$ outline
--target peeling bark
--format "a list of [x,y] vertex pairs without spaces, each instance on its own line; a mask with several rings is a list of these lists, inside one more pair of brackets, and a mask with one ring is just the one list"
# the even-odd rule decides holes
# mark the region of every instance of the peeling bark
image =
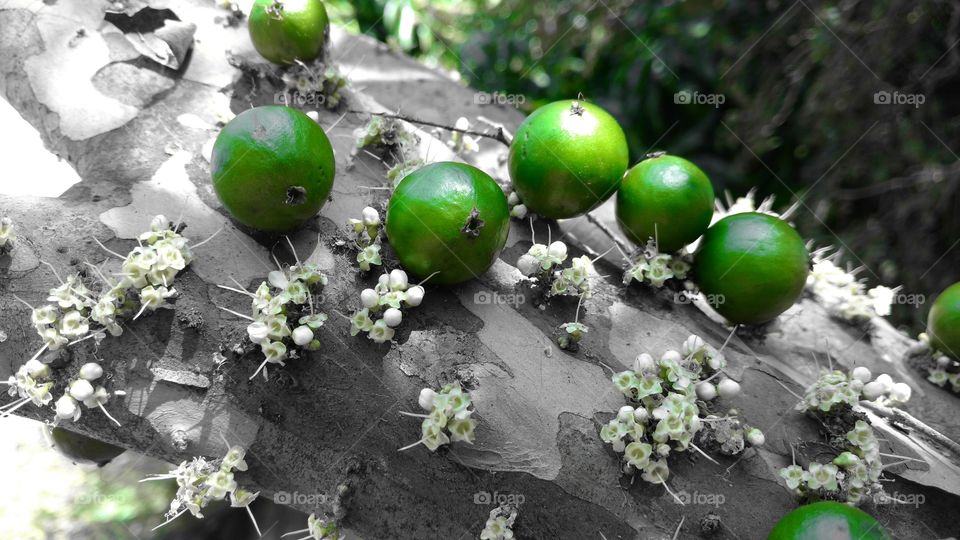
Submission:
[[[347,321],[333,316],[319,334],[325,348],[273,371],[271,381],[247,380],[261,359],[231,352],[245,335],[243,324],[214,305],[245,311],[246,299],[216,287],[233,277],[248,287],[263,280],[274,256],[286,264],[294,261],[283,239],[247,231],[230,220],[212,192],[204,150],[216,134],[217,112],[273,103],[274,88],[256,89],[227,61],[225,51],[254,58],[244,29],[224,28],[214,21],[223,14],[204,1],[178,0],[151,2],[196,25],[197,43],[179,71],[147,64],[103,17],[107,1],[62,0],[52,5],[15,1],[0,10],[0,92],[39,130],[50,148],[75,166],[83,180],[57,199],[0,197],[0,213],[12,217],[20,234],[12,255],[0,260],[0,327],[9,337],[0,347],[0,377],[7,378],[39,345],[27,313],[12,295],[39,303],[56,280],[42,259],[65,273],[83,270],[85,262],[117,266],[91,239],[95,236],[116,252],[126,253],[156,213],[187,222],[185,234],[196,242],[224,230],[197,251],[194,263],[178,278],[176,307],[145,316],[99,347],[72,347],[64,373],[98,357],[110,375],[110,388],[128,392],[109,406],[122,428],[93,413],[68,428],[175,463],[195,455],[222,456],[223,438],[249,448],[250,471],[242,480],[268,495],[279,492],[319,495],[295,507],[332,514],[364,538],[452,538],[477,536],[490,510],[478,492],[523,495],[515,531],[520,538],[669,538],[684,515],[681,537],[700,535],[702,519],[712,512],[721,517],[720,537],[757,538],[796,503],[775,474],[790,458],[790,443],[820,439],[813,422],[792,410],[795,400],[775,378],[801,393],[797,381],[812,381],[827,352],[839,366],[863,365],[911,383],[915,396],[906,409],[955,441],[960,437],[953,398],[899,362],[913,342],[879,319],[862,329],[832,321],[822,307],[807,298],[782,316],[765,336],[738,334],[727,347],[731,376],[741,380],[745,392],[732,402],[749,423],[767,432],[767,446],[738,460],[720,457],[721,468],[693,455],[671,461],[673,491],[722,494],[725,504],[678,506],[662,487],[622,480],[617,457],[599,440],[598,429],[623,402],[602,365],[623,370],[639,351],[659,354],[695,333],[719,347],[729,331],[691,305],[674,303],[672,292],[623,287],[615,256],[599,266],[602,275],[579,320],[591,327],[576,355],[555,347],[557,326],[573,318],[577,300],[558,298],[544,311],[527,302],[508,304],[479,301],[494,294],[531,298],[513,264],[531,243],[528,224],[515,222],[502,257],[482,279],[452,288],[429,287],[424,304],[407,315],[391,346],[349,336]],[[515,110],[474,104],[473,91],[368,39],[334,31],[332,57],[354,85],[340,109],[393,110],[452,125],[457,116],[492,118],[513,131],[522,118]],[[291,238],[301,259],[317,263],[331,277],[323,298],[327,312],[351,310],[375,277],[359,278],[352,252],[336,244],[343,223],[367,205],[385,203],[385,192],[365,188],[385,184],[383,164],[363,153],[352,160],[353,132],[366,118],[322,109],[319,122],[329,130],[339,169],[331,198],[318,217]],[[881,505],[868,509],[901,538],[955,535],[949,515],[960,501],[953,477],[912,464],[897,469],[887,491],[925,494],[924,506]],[[396,452],[419,436],[419,422],[396,413],[416,409],[418,390],[457,379],[470,386],[480,422],[475,446],[455,445],[432,454],[422,448]],[[505,147],[486,140],[469,161],[503,179]],[[564,231],[600,252],[610,244],[594,225],[581,218],[560,225]],[[421,131],[421,151],[432,159],[449,159],[445,143]],[[22,414],[48,420],[51,411],[27,407]],[[536,237],[547,239],[546,224],[539,222]],[[609,224],[613,214],[607,206],[598,213]]]

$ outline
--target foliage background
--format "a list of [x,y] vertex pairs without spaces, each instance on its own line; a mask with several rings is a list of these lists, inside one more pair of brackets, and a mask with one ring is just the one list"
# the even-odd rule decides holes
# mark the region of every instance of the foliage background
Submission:
[[[671,0],[564,0],[545,2],[518,0],[334,0],[331,4],[334,19],[355,31],[362,31],[418,57],[458,73],[466,83],[484,91],[524,96],[526,111],[546,102],[582,94],[611,111],[626,129],[634,161],[653,148],[667,150],[693,160],[710,175],[717,189],[739,197],[755,187],[759,196],[776,195],[779,209],[801,200],[795,221],[803,236],[844,249],[844,259],[870,284],[903,285],[902,293],[926,296],[925,305],[895,305],[894,321],[914,333],[922,331],[928,306],[938,292],[957,280],[960,263],[960,190],[958,186],[958,88],[960,1]],[[675,103],[677,91],[724,96],[722,106]],[[923,95],[923,105],[875,103],[876,92]]]

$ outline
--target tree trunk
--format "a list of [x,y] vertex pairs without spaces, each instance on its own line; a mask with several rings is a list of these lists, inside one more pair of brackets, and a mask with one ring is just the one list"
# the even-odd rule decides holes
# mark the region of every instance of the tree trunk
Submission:
[[[758,538],[797,503],[776,474],[791,458],[791,443],[820,440],[815,422],[792,410],[797,400],[778,381],[800,394],[820,365],[865,366],[911,384],[915,395],[906,409],[952,439],[960,438],[952,397],[901,363],[902,354],[913,342],[877,318],[863,329],[834,321],[818,303],[806,298],[762,334],[738,333],[726,348],[731,373],[745,389],[730,405],[767,434],[767,446],[737,459],[718,456],[720,467],[694,455],[671,461],[671,490],[691,496],[683,507],[661,487],[622,478],[618,457],[598,438],[599,427],[624,403],[604,366],[624,370],[638,353],[676,349],[692,333],[719,347],[730,331],[691,305],[675,303],[672,291],[622,286],[616,256],[600,263],[595,294],[584,305],[579,319],[591,328],[575,355],[555,346],[559,324],[573,320],[577,300],[558,297],[541,311],[513,265],[530,244],[530,226],[516,220],[501,259],[479,280],[449,288],[427,286],[426,301],[406,316],[392,345],[349,336],[349,323],[332,312],[357,308],[360,290],[375,283],[376,276],[359,277],[353,252],[339,244],[346,222],[365,206],[385,204],[387,191],[366,189],[386,185],[384,164],[362,152],[353,159],[354,132],[368,117],[345,110],[390,111],[452,125],[457,118],[484,116],[515,130],[523,116],[514,109],[478,104],[474,91],[371,40],[334,31],[331,58],[352,83],[339,109],[318,111],[338,158],[333,194],[318,218],[290,237],[300,258],[318,263],[330,278],[323,301],[330,319],[319,335],[324,349],[271,371],[270,381],[248,380],[260,361],[258,354],[236,355],[231,351],[245,336],[245,323],[215,307],[246,311],[246,298],[217,287],[233,278],[249,288],[264,280],[274,260],[295,262],[283,239],[249,232],[230,220],[212,192],[204,150],[215,136],[218,113],[273,103],[276,89],[228,64],[225,48],[239,58],[254,58],[244,25],[226,28],[214,20],[226,13],[201,0],[133,1],[130,14],[147,5],[171,9],[182,21],[196,25],[195,42],[179,69],[163,67],[134,48],[104,16],[111,4],[94,0],[60,0],[54,3],[14,0],[0,10],[0,92],[39,130],[50,149],[74,165],[83,180],[58,198],[0,197],[0,215],[11,216],[19,233],[13,252],[0,260],[0,328],[6,332],[0,376],[5,379],[40,346],[27,311],[12,295],[40,304],[57,281],[47,261],[63,276],[111,258],[93,242],[94,236],[119,254],[128,252],[156,213],[188,224],[184,234],[196,242],[224,230],[196,251],[196,261],[178,278],[176,307],[144,316],[95,348],[90,342],[70,348],[64,374],[97,357],[103,364],[113,389],[127,391],[108,405],[121,429],[93,411],[67,428],[171,462],[225,453],[223,439],[249,448],[250,471],[240,481],[303,511],[326,513],[363,538],[477,538],[497,494],[521,503],[515,531],[520,538],[670,538],[684,517],[680,538],[699,535],[709,512],[721,517],[719,537]],[[960,503],[956,478],[914,463],[894,468],[886,491],[926,496],[923,506],[877,505],[868,509],[901,538],[957,535],[951,513]],[[456,444],[433,453],[422,447],[397,452],[420,436],[419,421],[397,413],[417,410],[418,390],[458,380],[470,387],[480,421],[475,445]],[[468,160],[504,179],[505,146],[486,138]],[[585,219],[552,226],[554,239],[564,230],[599,252],[610,245]],[[433,160],[449,158],[445,142],[422,130],[420,147]],[[29,406],[17,412],[48,421],[52,411]],[[7,172],[4,182],[30,182],[29,170],[14,178]],[[491,294],[513,295],[514,303],[487,301]],[[537,240],[547,240],[547,222],[537,221]]]

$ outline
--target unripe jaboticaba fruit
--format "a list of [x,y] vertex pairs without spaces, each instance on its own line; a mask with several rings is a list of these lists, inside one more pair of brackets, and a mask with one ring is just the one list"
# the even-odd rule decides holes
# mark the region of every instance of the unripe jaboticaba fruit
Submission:
[[223,127],[214,144],[211,161],[211,173],[214,190],[228,212],[238,221],[255,229],[271,232],[285,232],[297,227],[316,215],[326,201],[334,183],[335,161],[332,147],[322,128],[302,112],[285,106],[263,106],[244,111]]
[[768,540],[891,540],[890,536],[877,520],[862,510],[836,501],[822,501],[799,507],[784,516],[769,533]]
[[248,23],[249,34],[256,50],[266,59],[277,64],[292,64],[296,60],[309,62],[321,56],[326,43],[329,29],[329,22],[325,6],[321,0],[256,0],[250,11]]
[[809,270],[809,254],[802,238],[789,224],[774,216],[752,212],[727,216],[711,226],[703,236],[694,261],[695,280],[701,291],[715,299],[713,307],[728,320],[737,324],[759,324],[772,320],[792,306],[802,292]]
[[942,292],[936,299],[928,313],[927,332],[932,346],[953,359],[960,360],[960,283],[955,283]]
[[505,244],[509,230],[509,211],[505,195],[499,185],[486,173],[470,165],[452,162],[440,162],[427,165],[405,176],[397,186],[389,201],[386,220],[387,236],[404,269],[424,279],[439,271],[430,281],[439,284],[459,283],[478,276],[491,266]]
[[645,245],[649,238],[656,238],[660,252],[674,252],[701,236],[710,224],[714,208],[714,191],[708,176],[693,163],[682,158],[659,153],[645,159],[630,169],[624,177],[617,193],[617,217],[619,226],[626,236],[638,245]]
[[509,170],[513,186],[525,206],[543,217],[557,219],[579,216],[598,206],[615,193],[628,166],[628,148],[623,130],[611,115],[597,105],[575,100],[565,100],[551,103],[536,110],[518,128],[509,152]]
[[55,449],[60,453],[74,462],[80,464],[95,464],[101,466],[105,465],[125,451],[125,449],[58,427],[48,430]]

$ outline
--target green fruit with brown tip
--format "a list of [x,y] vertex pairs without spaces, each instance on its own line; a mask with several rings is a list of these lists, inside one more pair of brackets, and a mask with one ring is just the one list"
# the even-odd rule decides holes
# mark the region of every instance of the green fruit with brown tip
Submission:
[[960,361],[960,281],[950,286],[937,297],[930,309],[927,322],[927,331],[932,347],[955,359]]
[[249,34],[256,50],[265,58],[274,63],[284,65],[292,64],[297,61],[309,62],[321,56],[327,41],[329,29],[329,20],[324,4],[321,0],[256,0],[250,11],[248,23]]
[[695,281],[702,292],[714,299],[712,306],[728,320],[737,324],[758,324],[770,321],[793,305],[802,292],[809,270],[809,254],[802,237],[788,224],[775,216],[751,212],[731,215],[722,219],[709,228],[701,240],[694,262]]
[[766,540],[891,540],[891,537],[877,520],[862,510],[849,505],[833,501],[822,501],[799,507],[782,517],[770,532]]
[[485,172],[464,163],[440,162],[427,165],[405,176],[396,187],[389,201],[386,219],[386,230],[389,241],[405,270],[421,278],[431,277],[431,282],[442,284],[458,283],[477,277],[491,266],[505,245],[509,229],[509,210],[505,196],[499,185]]
[[255,229],[270,232],[284,232],[294,229],[315,216],[326,202],[334,182],[335,160],[332,146],[322,128],[301,111],[283,106],[263,106],[244,111],[224,126],[214,143],[211,160],[211,174],[214,190],[225,208],[237,221]]
[[50,428],[48,432],[56,450],[75,463],[82,464],[93,464],[104,466],[125,451],[125,449],[58,427]]
[[556,219],[576,217],[594,209],[615,193],[628,166],[628,147],[622,128],[612,116],[597,105],[577,100],[562,100],[540,107],[529,116],[517,130],[509,152],[509,171],[513,186],[524,205],[541,216]]
[[650,156],[636,165],[626,173],[617,192],[616,216],[621,231],[636,244],[645,245],[649,238],[656,238],[659,251],[668,253],[677,251],[702,235],[709,226],[714,211],[714,192],[711,182],[704,172],[691,162],[679,157],[658,153]]

